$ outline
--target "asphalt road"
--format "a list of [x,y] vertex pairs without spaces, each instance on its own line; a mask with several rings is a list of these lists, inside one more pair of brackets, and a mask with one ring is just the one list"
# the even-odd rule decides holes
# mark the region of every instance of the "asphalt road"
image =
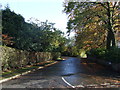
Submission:
[[120,73],[115,72],[109,68],[108,67],[104,67],[100,65],[96,64],[92,62],[85,63],[88,61],[84,60],[79,60],[81,59],[73,57],[69,57],[67,60],[61,61],[58,63],[48,67],[38,70],[26,75],[24,75],[16,79],[10,80],[6,82],[2,83],[2,88],[82,88],[87,87],[89,88],[94,87],[92,88],[96,87],[100,88],[109,87],[109,88],[120,87]]

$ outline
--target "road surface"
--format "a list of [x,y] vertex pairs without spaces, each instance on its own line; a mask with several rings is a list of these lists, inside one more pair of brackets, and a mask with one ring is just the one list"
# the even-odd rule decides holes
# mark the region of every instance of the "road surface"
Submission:
[[85,88],[85,87],[89,88],[93,87],[92,88],[96,87],[100,88],[109,87],[109,88],[120,87],[120,73],[115,72],[110,69],[111,68],[101,66],[101,65],[96,64],[92,62],[90,62],[86,63],[86,60],[82,60],[78,58],[73,57],[69,57],[67,60],[61,61],[56,64],[53,65],[42,69],[38,70],[26,75],[24,75],[16,79],[10,80],[6,82],[2,83],[2,88]]

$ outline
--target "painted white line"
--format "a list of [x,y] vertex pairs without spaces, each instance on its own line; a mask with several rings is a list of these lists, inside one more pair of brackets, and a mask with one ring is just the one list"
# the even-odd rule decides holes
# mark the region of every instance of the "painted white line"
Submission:
[[62,77],[62,80],[69,86],[73,88],[75,88],[75,86],[74,86],[69,83]]

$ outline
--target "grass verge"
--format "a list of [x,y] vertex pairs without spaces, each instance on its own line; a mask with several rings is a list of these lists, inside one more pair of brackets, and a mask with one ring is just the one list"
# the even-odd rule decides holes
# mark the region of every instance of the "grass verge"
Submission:
[[35,69],[37,69],[41,67],[46,66],[46,65],[54,63],[56,61],[50,60],[52,61],[49,61],[38,63],[35,65],[29,65],[23,68],[13,70],[5,72],[2,72],[2,76],[1,74],[2,78],[0,78],[0,80],[2,80],[16,75],[21,74],[28,71]]

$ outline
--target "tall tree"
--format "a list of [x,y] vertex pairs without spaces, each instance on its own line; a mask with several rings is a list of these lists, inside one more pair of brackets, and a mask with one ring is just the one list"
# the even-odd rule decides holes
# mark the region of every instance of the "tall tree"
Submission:
[[68,26],[68,32],[72,30],[73,30],[78,33],[79,32],[81,32],[89,29],[90,30],[89,28],[85,28],[87,27],[91,27],[87,25],[89,25],[93,26],[92,29],[95,26],[97,26],[95,30],[99,30],[100,27],[102,29],[100,30],[105,30],[105,35],[107,32],[107,38],[106,43],[107,43],[106,45],[107,49],[110,49],[110,47],[114,47],[115,45],[115,28],[114,30],[115,24],[115,20],[119,18],[119,13],[118,11],[119,7],[118,2],[113,3],[111,2],[69,2],[69,1],[64,3],[64,8],[65,6],[64,11],[67,15],[68,14],[69,19]]
[[2,10],[3,17],[2,18],[3,24],[2,22],[3,27],[3,31],[2,36],[3,36],[2,41],[3,39],[3,44],[5,45],[19,49],[30,51],[37,51],[46,52],[57,51],[61,51],[60,46],[65,43],[65,38],[63,32],[54,27],[54,23],[51,23],[47,21],[43,22],[39,21],[39,20],[34,18],[33,20],[32,17],[29,21],[29,23],[24,21],[24,17],[23,17],[19,14],[17,14],[14,12],[10,10],[11,9],[7,7],[6,9]]
[[19,14],[17,14],[9,9],[9,7],[6,7],[6,9],[2,10],[2,32],[3,36],[6,35],[10,36],[8,37],[13,37],[13,39],[12,40],[16,43],[12,44],[10,45],[13,46],[14,46],[21,36],[19,37],[20,32],[23,32],[24,30],[24,24],[25,22],[23,17]]

